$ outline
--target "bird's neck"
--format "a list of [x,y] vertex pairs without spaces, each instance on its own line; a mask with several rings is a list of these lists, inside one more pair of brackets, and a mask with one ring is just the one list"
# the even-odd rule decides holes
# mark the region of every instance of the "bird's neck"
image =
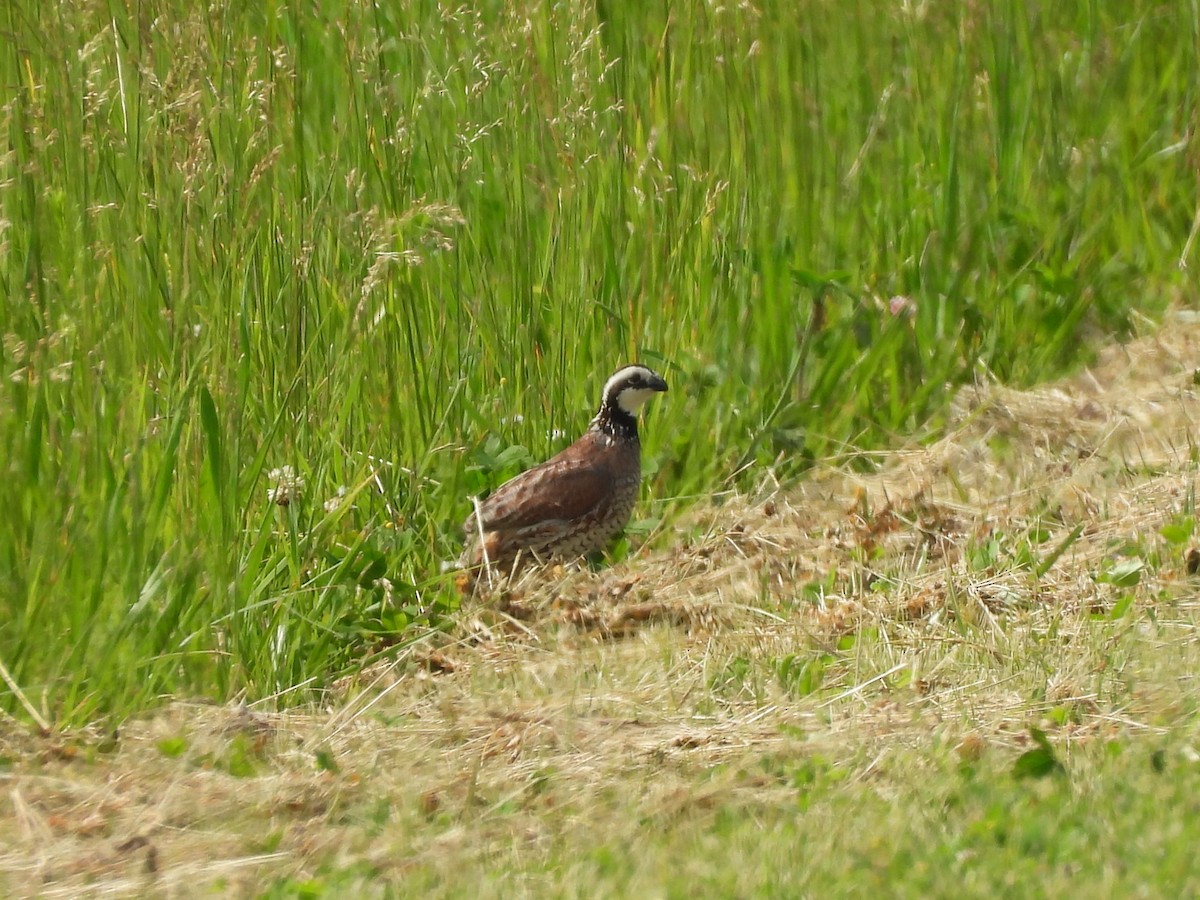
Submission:
[[616,402],[606,399],[593,419],[590,425],[590,430],[599,432],[614,437],[637,440],[638,436],[637,422],[635,416],[621,408]]

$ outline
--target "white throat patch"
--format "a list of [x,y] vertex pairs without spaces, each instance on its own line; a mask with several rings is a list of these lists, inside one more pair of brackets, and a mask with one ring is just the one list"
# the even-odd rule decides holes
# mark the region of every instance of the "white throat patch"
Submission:
[[617,397],[617,405],[624,411],[631,414],[635,413],[651,398],[658,392],[652,389],[644,388],[627,388],[619,393]]

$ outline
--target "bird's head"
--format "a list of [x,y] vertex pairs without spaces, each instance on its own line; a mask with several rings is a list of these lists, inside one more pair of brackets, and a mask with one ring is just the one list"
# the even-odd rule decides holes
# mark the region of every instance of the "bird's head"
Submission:
[[633,416],[654,394],[668,391],[668,386],[664,379],[649,368],[639,365],[627,365],[616,371],[607,381],[604,388],[602,406]]

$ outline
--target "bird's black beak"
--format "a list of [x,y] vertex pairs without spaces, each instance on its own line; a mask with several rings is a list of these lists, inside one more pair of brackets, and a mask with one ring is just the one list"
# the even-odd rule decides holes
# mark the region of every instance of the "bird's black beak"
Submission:
[[656,374],[648,381],[647,386],[651,389],[660,392],[668,392],[668,386],[664,379]]

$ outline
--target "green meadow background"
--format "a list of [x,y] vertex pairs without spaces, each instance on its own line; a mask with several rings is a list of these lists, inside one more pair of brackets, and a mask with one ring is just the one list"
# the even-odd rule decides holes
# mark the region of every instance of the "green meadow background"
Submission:
[[665,374],[672,392],[651,404],[644,430],[648,489],[630,543],[668,544],[672,522],[713,495],[933,431],[954,386],[980,376],[1027,384],[1087,361],[1087,350],[1195,295],[1186,271],[1200,187],[1200,151],[1193,137],[1200,80],[1200,10],[1195,2],[964,3],[786,0],[739,3],[282,2],[219,3],[8,0],[0,9],[0,652],[2,707],[16,716],[70,724],[132,713],[169,694],[297,701],[444,617],[460,601],[442,562],[456,558],[469,498],[565,444],[588,422],[604,379],[621,362],[640,359]]

